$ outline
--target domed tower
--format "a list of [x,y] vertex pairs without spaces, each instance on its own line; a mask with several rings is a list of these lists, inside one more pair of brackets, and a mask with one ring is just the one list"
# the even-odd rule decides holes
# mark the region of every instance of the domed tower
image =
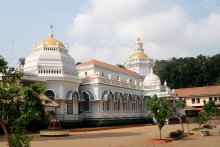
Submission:
[[[24,76],[32,78],[27,78],[28,80],[41,82],[45,85],[46,89],[44,92],[45,95],[52,100],[58,103],[60,105],[54,110],[49,109],[46,111],[54,111],[58,114],[68,114],[70,118],[73,115],[78,114],[78,102],[79,96],[78,91],[81,81],[78,77],[74,59],[70,56],[68,52],[69,52],[68,48],[63,43],[54,38],[53,30],[52,32],[53,24],[50,27],[50,32],[48,37],[42,41],[34,45],[32,53],[25,59],[24,72]],[[77,115],[74,119],[80,119]]]
[[77,75],[77,72],[74,59],[67,53],[69,52],[68,47],[65,47],[63,43],[56,39],[54,37],[53,30],[52,32],[53,24],[52,26],[51,24],[50,29],[49,37],[38,43],[33,46],[33,52],[25,59],[24,72],[34,74],[38,76],[49,77],[53,76],[60,77],[73,77]]
[[160,78],[156,75],[153,73],[153,69],[151,67],[150,71],[150,75],[149,73],[145,78],[143,82],[143,86],[147,86],[145,87],[152,86],[150,87],[155,86],[160,86],[161,84]]
[[141,75],[146,76],[150,73],[150,69],[153,68],[154,64],[153,60],[150,58],[149,58],[147,54],[145,54],[143,47],[143,43],[141,42],[139,37],[138,37],[136,42],[136,46],[132,54],[130,55],[128,60],[126,61],[125,66],[128,69],[138,73]]

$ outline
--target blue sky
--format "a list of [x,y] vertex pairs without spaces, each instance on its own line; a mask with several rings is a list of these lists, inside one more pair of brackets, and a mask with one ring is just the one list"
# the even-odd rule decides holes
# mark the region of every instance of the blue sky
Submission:
[[[32,47],[35,42],[41,41],[48,36],[50,23],[54,25],[54,31],[55,37],[64,43],[68,43],[70,48],[70,53],[76,61],[83,61],[95,58],[113,64],[123,64],[133,49],[137,36],[140,36],[144,46],[145,52],[151,57],[155,59],[168,59],[174,56],[177,57],[196,56],[200,54],[211,56],[220,52],[220,1],[218,0],[110,0],[79,0],[72,1],[68,0],[64,1],[54,0],[40,0],[36,1],[24,0],[16,1],[8,0],[0,2],[0,55],[6,58],[10,65],[16,65],[20,57],[27,57],[32,51]],[[12,39],[14,43],[12,51]]]

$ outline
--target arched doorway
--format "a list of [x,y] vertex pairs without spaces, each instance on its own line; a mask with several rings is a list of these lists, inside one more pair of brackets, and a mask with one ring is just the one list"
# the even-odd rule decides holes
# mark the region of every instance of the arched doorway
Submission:
[[71,100],[70,98],[67,102],[67,114],[78,114],[78,93],[74,91],[75,92],[72,92]]

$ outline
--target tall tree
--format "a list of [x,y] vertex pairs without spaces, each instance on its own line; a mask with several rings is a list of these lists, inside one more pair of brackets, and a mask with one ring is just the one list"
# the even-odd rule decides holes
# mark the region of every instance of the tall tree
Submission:
[[167,101],[162,98],[158,98],[155,94],[147,103],[147,105],[153,113],[157,121],[157,123],[160,133],[160,140],[161,138],[161,131],[165,124],[166,124],[166,120],[169,119],[172,115],[172,110],[168,102],[169,101]]
[[183,122],[182,117],[180,113],[180,109],[184,109],[186,107],[186,103],[185,99],[183,99],[179,100],[176,104],[176,108],[177,107],[179,112],[179,116],[181,120],[182,131],[184,132]]
[[198,116],[195,120],[196,124],[197,122],[199,126],[199,129],[203,123],[204,124],[208,121],[207,112],[205,111],[200,111],[198,114]]
[[[23,74],[18,71],[12,70],[8,68],[7,63],[3,57],[0,57],[0,74],[1,78],[0,83],[0,124],[4,131],[7,137],[8,141],[9,147],[26,147],[30,146],[30,142],[31,138],[27,135],[25,133],[25,126],[32,120],[38,118],[41,114],[43,110],[39,96],[43,92],[44,88],[39,84],[38,83],[31,85],[27,87],[21,85],[17,85],[16,80],[20,78]],[[8,126],[8,130],[6,129],[6,125]]]
[[19,58],[19,69],[23,70],[24,65],[25,63],[25,58]]
[[205,104],[203,106],[204,111],[208,114],[207,115],[209,120],[209,124],[211,124],[211,116],[215,116],[217,114],[218,110],[216,102],[212,100],[210,100]]
[[[178,112],[180,109],[184,109],[186,106],[186,100],[184,99],[179,100],[176,104],[177,109],[178,107]],[[188,133],[190,133],[190,131],[188,123],[187,115],[185,116],[187,127]],[[183,133],[184,131],[182,116],[180,115],[182,129]],[[178,113],[180,114],[180,112]]]
[[172,88],[178,88],[195,87],[211,85],[219,85],[220,83],[220,53],[215,55],[211,57],[207,57],[202,55],[197,56],[196,58],[192,57],[178,58],[173,58],[169,60],[165,60],[157,61],[156,60],[154,70],[155,68],[155,73],[157,73],[161,79],[162,83],[166,80],[169,87]]

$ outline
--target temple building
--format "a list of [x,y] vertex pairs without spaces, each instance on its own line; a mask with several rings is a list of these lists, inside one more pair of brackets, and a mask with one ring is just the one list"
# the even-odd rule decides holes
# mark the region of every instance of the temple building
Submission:
[[49,37],[40,42],[35,44],[33,47],[32,53],[26,58],[24,68],[24,75],[21,81],[25,84],[36,82],[42,82],[46,87],[44,95],[58,104],[59,106],[55,108],[47,108],[47,111],[54,111],[56,114],[58,119],[63,120],[73,120],[96,119],[142,118],[147,117],[148,113],[147,109],[146,102],[151,96],[156,95],[167,99],[176,97],[174,92],[169,89],[166,82],[162,85],[159,77],[153,73],[154,61],[144,52],[143,45],[140,40],[140,38],[137,39],[135,50],[131,54],[125,65],[126,68],[122,68],[96,60],[88,60],[76,66],[73,57],[70,56],[68,47],[54,37],[53,26],[51,26]]

